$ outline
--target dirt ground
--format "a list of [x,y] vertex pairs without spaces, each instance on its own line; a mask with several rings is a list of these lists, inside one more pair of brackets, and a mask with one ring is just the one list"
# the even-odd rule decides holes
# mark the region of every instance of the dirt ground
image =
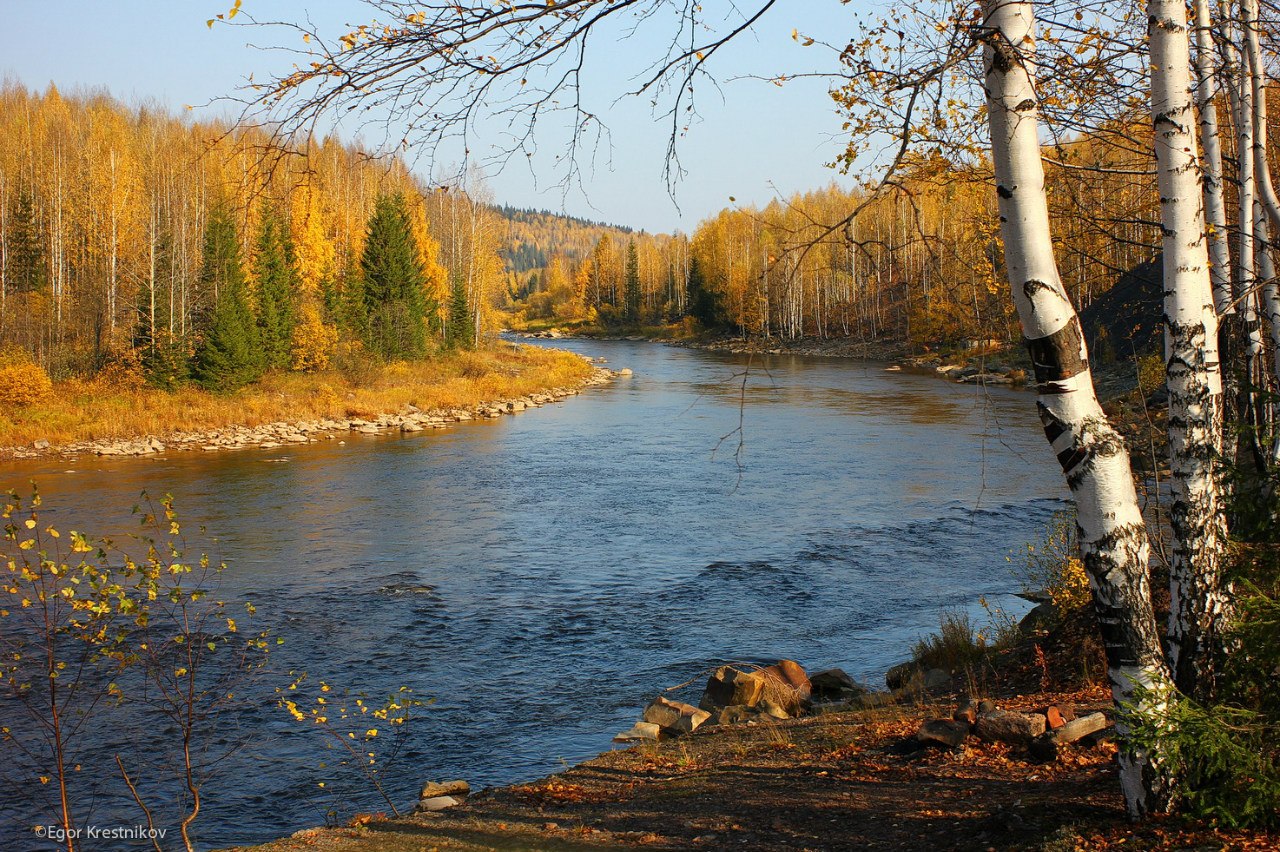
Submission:
[[[255,849],[259,852],[426,852],[430,850],[590,850],[606,848],[779,850],[1046,850],[1280,850],[1280,835],[1221,832],[1172,820],[1154,820],[1135,827],[1126,821],[1114,766],[1115,745],[1109,741],[1068,751],[1054,764],[1037,764],[1010,746],[969,741],[955,752],[903,748],[926,715],[949,715],[953,704],[839,713],[767,724],[701,730],[680,739],[611,752],[538,782],[478,792],[457,808],[398,820],[372,819],[355,827],[307,830]],[[1051,703],[1071,703],[1082,711],[1110,708],[1109,695],[1098,689],[1082,693],[1027,696],[1002,701],[1002,707],[1029,710]]]

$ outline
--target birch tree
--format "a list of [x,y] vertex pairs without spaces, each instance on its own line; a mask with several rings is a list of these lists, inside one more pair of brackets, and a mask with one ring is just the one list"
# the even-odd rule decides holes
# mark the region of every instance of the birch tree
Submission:
[[[1115,703],[1141,715],[1158,715],[1172,686],[1163,659],[1150,600],[1147,566],[1149,545],[1124,442],[1107,421],[1095,394],[1080,322],[1062,284],[1053,251],[1038,128],[1035,76],[1035,19],[1032,3],[1019,0],[986,0],[983,4],[985,81],[990,131],[1008,278],[1035,370],[1039,414],[1076,504],[1081,554],[1090,582],[1108,661],[1108,674]],[[1172,790],[1156,756],[1123,747],[1119,756],[1122,787],[1128,812],[1135,817],[1168,809]]]
[[1172,478],[1171,522],[1173,529],[1169,655],[1176,685],[1185,695],[1212,697],[1220,636],[1230,618],[1229,598],[1222,579],[1226,532],[1215,468],[1219,437],[1222,384],[1217,359],[1217,319],[1210,279],[1191,88],[1189,33],[1184,0],[1151,0],[1148,6],[1152,119],[1162,220],[1166,380],[1169,396],[1168,432]]

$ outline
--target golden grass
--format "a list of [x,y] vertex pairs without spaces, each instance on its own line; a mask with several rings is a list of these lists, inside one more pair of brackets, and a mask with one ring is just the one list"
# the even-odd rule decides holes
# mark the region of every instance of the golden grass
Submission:
[[554,387],[577,386],[593,369],[579,356],[563,351],[500,344],[498,349],[440,355],[421,362],[361,365],[342,371],[334,369],[312,374],[290,373],[273,374],[233,394],[217,395],[188,385],[172,392],[146,387],[128,387],[74,379],[56,383],[52,393],[43,403],[0,411],[0,447],[24,446],[43,438],[53,445],[211,430],[238,425],[252,427],[272,422],[373,416],[398,411],[410,403],[423,410],[471,407],[481,402],[523,396]]

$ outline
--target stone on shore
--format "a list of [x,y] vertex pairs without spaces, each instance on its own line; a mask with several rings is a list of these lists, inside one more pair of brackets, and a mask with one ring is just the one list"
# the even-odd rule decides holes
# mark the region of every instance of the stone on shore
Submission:
[[635,723],[631,729],[618,734],[613,738],[614,742],[624,743],[628,742],[657,741],[662,738],[662,730],[660,726],[650,722],[640,721]]
[[717,668],[708,681],[699,705],[704,710],[711,711],[734,706],[754,706],[763,694],[765,677],[760,672],[747,672],[727,665]]
[[783,660],[760,671],[765,679],[761,700],[767,699],[793,717],[802,713],[803,705],[809,701],[811,690],[810,681],[802,666],[793,660]]
[[811,688],[811,696],[816,699],[827,700],[850,700],[863,694],[867,691],[851,678],[846,672],[838,668],[832,668],[815,673],[809,677]]
[[926,745],[948,748],[955,748],[962,744],[969,733],[971,727],[968,722],[949,719],[932,719],[923,723],[917,734],[917,741]]
[[643,721],[658,725],[664,732],[674,736],[690,733],[709,719],[711,714],[706,711],[685,703],[672,701],[663,697],[659,696],[644,710]]
[[420,793],[419,799],[427,799],[445,796],[467,796],[470,792],[470,787],[467,781],[459,779],[445,782],[427,782],[423,787]]
[[1037,714],[1029,714],[1011,711],[996,710],[979,714],[975,730],[976,735],[983,740],[1006,743],[1021,746],[1028,746],[1032,740],[1045,732],[1047,724],[1045,716]]
[[420,813],[425,813],[436,812],[456,806],[461,803],[461,800],[452,796],[439,796],[429,798],[421,799],[417,806],[416,811]]

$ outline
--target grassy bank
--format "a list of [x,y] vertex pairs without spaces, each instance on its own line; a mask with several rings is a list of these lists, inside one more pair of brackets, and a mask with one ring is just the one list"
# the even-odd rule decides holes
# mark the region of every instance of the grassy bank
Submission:
[[73,379],[57,383],[48,398],[36,404],[0,411],[0,447],[28,446],[43,439],[55,447],[82,441],[97,441],[218,429],[233,426],[252,427],[271,422],[372,416],[397,411],[410,403],[423,410],[468,407],[483,401],[522,396],[549,388],[579,385],[591,372],[591,366],[575,354],[541,348],[501,344],[492,350],[446,354],[419,362],[382,364],[360,361],[318,373],[286,373],[269,375],[257,383],[232,394],[215,394],[187,385],[171,392],[141,385],[129,376],[107,372],[89,381]]

